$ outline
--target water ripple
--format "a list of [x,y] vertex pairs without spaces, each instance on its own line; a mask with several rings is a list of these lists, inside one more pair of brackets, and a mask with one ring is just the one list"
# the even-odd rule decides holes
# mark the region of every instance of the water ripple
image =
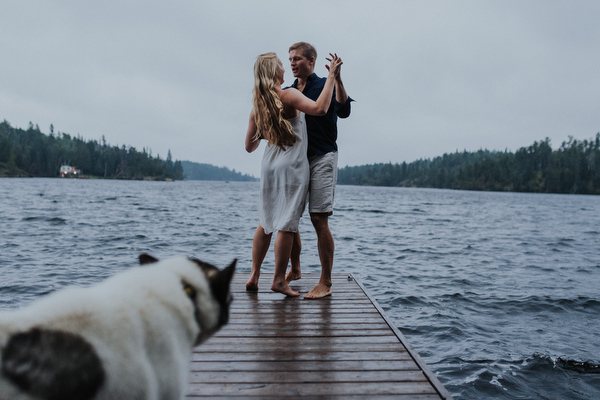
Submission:
[[[462,399],[600,399],[598,316],[600,312],[600,268],[597,251],[600,247],[598,197],[450,191],[446,190],[339,186],[336,192],[336,208],[330,223],[336,244],[334,272],[352,273],[357,276],[457,400]],[[137,263],[137,254],[147,252],[161,258],[179,254],[193,256],[223,267],[237,257],[240,274],[250,272],[252,239],[257,222],[258,184],[214,182],[140,182],[44,179],[0,179],[0,308],[18,308],[47,293],[69,285],[88,286]],[[306,214],[299,223],[303,246],[302,263],[305,273],[320,272],[315,233]],[[264,270],[273,271],[272,249],[265,260]]]

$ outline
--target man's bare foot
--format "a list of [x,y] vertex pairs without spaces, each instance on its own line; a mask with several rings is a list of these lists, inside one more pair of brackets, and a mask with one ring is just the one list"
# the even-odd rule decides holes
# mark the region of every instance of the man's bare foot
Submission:
[[329,284],[322,282],[318,282],[320,283],[316,286],[308,293],[303,297],[306,299],[318,299],[326,297],[332,295],[332,291],[330,282]]
[[301,279],[301,272],[299,271],[295,272],[297,271],[290,270],[286,277],[286,282],[289,283],[292,281]]
[[280,283],[273,282],[271,286],[271,290],[275,292],[281,293],[287,296],[293,297],[297,297],[301,294],[292,290],[287,283],[287,282],[284,281]]
[[258,291],[258,277],[252,276],[251,274],[251,276],[247,283],[246,284],[246,291]]

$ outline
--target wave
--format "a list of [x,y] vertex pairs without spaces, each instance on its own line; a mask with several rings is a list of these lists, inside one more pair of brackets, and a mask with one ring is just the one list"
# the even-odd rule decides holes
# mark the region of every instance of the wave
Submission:
[[598,299],[594,299],[582,296],[570,299],[566,298],[557,298],[533,296],[527,301],[531,303],[531,307],[538,305],[542,308],[545,307],[557,307],[560,311],[567,312],[575,311],[600,312],[600,302]]
[[40,216],[34,216],[30,217],[26,217],[22,218],[22,221],[29,222],[41,221],[48,222],[53,225],[63,225],[67,223],[67,220],[63,218],[57,217],[52,217],[52,218]]
[[345,208],[337,208],[336,206],[335,211],[338,212],[357,212],[371,214],[406,214],[406,213],[395,211],[390,211],[378,209],[367,209]]
[[567,356],[551,356],[547,354],[535,353],[530,357],[519,363],[524,366],[529,370],[534,370],[547,368],[560,369],[567,371],[573,371],[584,374],[600,374],[600,360],[579,360],[571,358]]
[[[559,314],[564,313],[570,313],[576,311],[587,313],[596,313],[600,312],[600,299],[592,298],[585,296],[580,296],[573,298],[558,298],[547,296],[532,295],[519,298],[506,299],[502,299],[491,297],[478,297],[478,301],[485,305],[486,308],[491,309],[503,310],[511,315],[546,312],[551,312]],[[469,300],[456,295],[452,300]]]
[[518,399],[557,399],[586,400],[597,398],[597,391],[596,387],[599,381],[598,375],[600,366],[597,361],[571,359],[567,356],[551,356],[547,354],[535,353],[527,357],[505,360],[492,360],[484,359],[468,360],[457,358],[451,362],[461,366],[459,371],[453,370],[453,383],[447,385],[448,390],[455,393],[455,398],[495,398]]
[[568,370],[572,370],[580,373],[589,374],[600,374],[600,363],[593,362],[589,361],[583,361],[567,359],[559,357],[556,362],[557,366]]

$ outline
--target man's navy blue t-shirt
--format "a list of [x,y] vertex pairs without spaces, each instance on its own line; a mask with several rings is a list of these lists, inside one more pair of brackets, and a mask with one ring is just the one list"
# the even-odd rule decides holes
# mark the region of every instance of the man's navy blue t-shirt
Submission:
[[[317,156],[338,150],[336,142],[337,138],[337,118],[347,118],[351,113],[350,103],[354,100],[349,97],[344,105],[339,104],[335,99],[335,89],[329,109],[324,116],[315,116],[305,115],[306,121],[308,137],[308,149],[307,153],[308,157]],[[324,87],[327,78],[320,78],[314,73],[307,78],[306,84],[302,93],[309,98],[316,102]],[[297,88],[298,80],[296,79],[291,87]]]

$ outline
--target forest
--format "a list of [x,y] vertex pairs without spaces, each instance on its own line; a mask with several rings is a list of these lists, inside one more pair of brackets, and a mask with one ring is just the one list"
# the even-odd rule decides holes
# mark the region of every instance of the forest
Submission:
[[[386,163],[358,166],[348,166],[339,169],[338,184],[384,186],[438,188],[468,190],[579,194],[600,194],[600,132],[594,138],[587,140],[578,140],[571,137],[554,151],[548,138],[513,152],[482,150],[473,152],[459,151],[430,159],[421,159],[408,163]],[[66,133],[55,132],[51,124],[49,135],[42,133],[37,125],[30,123],[27,130],[12,127],[5,119],[0,125],[0,176],[13,176],[58,177],[60,167],[65,164],[77,167],[87,177],[122,179],[179,180],[185,179],[251,181],[257,178],[221,167],[185,161],[173,161],[170,149],[165,160],[153,155],[151,149],[139,151],[132,147],[108,145],[103,137],[99,140],[84,140],[81,136],[73,137]]]
[[139,151],[132,147],[121,147],[108,145],[103,136],[100,141],[94,140],[85,141],[81,136],[73,137],[66,133],[55,132],[51,124],[49,135],[42,133],[37,125],[30,123],[27,130],[12,127],[5,119],[0,125],[0,176],[45,177],[58,177],[61,165],[70,165],[80,169],[84,177],[119,179],[180,180],[184,178],[183,168],[180,161],[172,161],[170,150],[165,161],[158,156],[154,157],[150,150],[143,149]]
[[218,167],[210,164],[190,162],[191,161],[182,161],[185,179],[188,180],[200,180],[223,181],[257,181],[258,179],[249,175],[240,173],[225,167]]
[[534,143],[530,146],[521,148],[515,152],[481,150],[474,152],[457,152],[429,159],[422,159],[409,163],[395,164],[387,163],[339,168],[338,184],[438,188],[469,190],[502,191],[579,194],[600,194],[600,132],[595,138],[588,140],[577,140],[571,137],[558,148],[553,150],[549,139]]

